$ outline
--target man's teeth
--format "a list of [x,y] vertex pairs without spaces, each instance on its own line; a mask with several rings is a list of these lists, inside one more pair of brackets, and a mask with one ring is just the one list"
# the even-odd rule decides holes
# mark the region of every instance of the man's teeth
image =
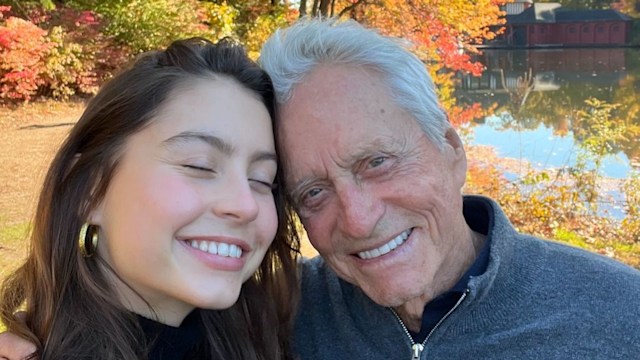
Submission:
[[212,241],[208,241],[188,240],[187,243],[192,247],[201,251],[226,257],[239,258],[242,256],[242,249],[236,245],[232,244],[214,242]]
[[409,229],[399,235],[386,244],[378,248],[371,250],[360,252],[359,251],[358,256],[362,259],[370,259],[375,258],[388,253],[404,243],[411,233],[411,229]]

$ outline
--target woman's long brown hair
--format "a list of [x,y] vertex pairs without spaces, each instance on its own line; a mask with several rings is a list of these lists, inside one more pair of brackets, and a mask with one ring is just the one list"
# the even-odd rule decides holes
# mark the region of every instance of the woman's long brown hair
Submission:
[[[34,220],[29,253],[25,263],[4,281],[1,297],[0,315],[8,330],[35,343],[38,349],[36,355],[43,359],[145,359],[148,345],[134,315],[125,309],[119,301],[99,254],[87,259],[80,254],[77,244],[78,233],[92,208],[102,199],[117,168],[123,146],[129,137],[149,124],[160,107],[176,90],[197,78],[230,77],[260,97],[274,121],[276,114],[272,84],[267,74],[247,57],[242,47],[229,40],[223,40],[215,45],[203,39],[190,39],[174,42],[167,50],[147,53],[126,70],[107,83],[89,103],[85,111],[56,155],[45,178]],[[278,359],[287,358],[289,332],[298,292],[296,264],[299,243],[291,213],[284,204],[284,195],[275,189],[274,194],[279,219],[277,235],[255,275],[243,285],[240,297],[234,306],[226,310],[201,312],[205,329],[205,352],[201,358],[233,359]],[[26,320],[17,319],[14,314],[24,303],[26,307]],[[282,183],[280,170],[276,181]]]

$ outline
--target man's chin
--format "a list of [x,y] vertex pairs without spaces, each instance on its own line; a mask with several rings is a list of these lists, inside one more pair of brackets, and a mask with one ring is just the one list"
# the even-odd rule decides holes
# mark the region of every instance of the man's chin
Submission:
[[334,263],[329,262],[330,267],[340,279],[357,287],[368,297],[381,306],[398,306],[403,304],[408,299],[418,296],[416,287],[414,283],[406,284],[394,284],[394,278],[390,278],[376,274],[367,274],[357,271],[341,271],[345,268],[337,268]]
[[[415,292],[417,288],[380,286],[378,287],[363,287],[359,286],[362,291],[372,300],[377,304],[386,307],[397,308],[406,306],[409,303],[417,303],[422,302],[423,294]],[[422,307],[426,304],[425,302]]]

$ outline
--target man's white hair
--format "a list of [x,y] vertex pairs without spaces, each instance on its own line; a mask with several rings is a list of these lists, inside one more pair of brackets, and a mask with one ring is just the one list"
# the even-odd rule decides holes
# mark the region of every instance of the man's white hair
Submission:
[[404,47],[399,40],[385,37],[370,29],[365,28],[353,20],[341,21],[334,19],[307,19],[300,20],[290,27],[276,31],[264,45],[261,52],[259,63],[268,73],[273,81],[278,103],[283,104],[290,100],[294,87],[298,84],[319,65],[326,64],[365,66],[379,72],[387,85],[396,104],[409,113],[418,121],[427,137],[440,148],[444,145],[446,131],[451,127],[444,112],[440,106],[432,79],[422,61]]

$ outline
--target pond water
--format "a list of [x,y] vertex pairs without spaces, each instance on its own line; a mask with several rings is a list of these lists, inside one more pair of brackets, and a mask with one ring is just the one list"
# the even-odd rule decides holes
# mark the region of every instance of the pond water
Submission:
[[[579,122],[575,121],[576,111],[586,108],[585,99],[594,98],[618,105],[615,116],[623,119],[628,124],[640,125],[640,49],[619,48],[583,49],[520,50],[487,50],[477,59],[487,67],[482,77],[460,76],[455,95],[462,104],[480,103],[486,109],[494,108],[490,115],[472,124],[471,144],[494,146],[500,156],[527,160],[536,168],[554,168],[573,165],[578,145],[586,129],[578,129]],[[638,139],[632,136],[613,145],[611,152],[605,159],[601,170],[604,175],[620,179],[628,177],[632,169],[640,170],[640,145]]]

